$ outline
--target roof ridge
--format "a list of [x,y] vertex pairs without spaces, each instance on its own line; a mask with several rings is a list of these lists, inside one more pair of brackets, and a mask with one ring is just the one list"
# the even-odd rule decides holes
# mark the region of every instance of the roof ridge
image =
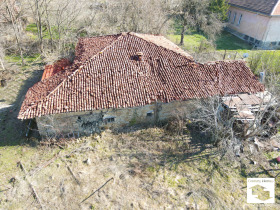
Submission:
[[99,54],[104,52],[104,51],[110,47],[118,41],[119,41],[120,37],[123,37],[124,35],[122,32],[119,37],[109,45],[107,46],[102,50],[98,53],[93,56],[84,63],[78,68],[69,75],[52,91],[44,98],[46,98],[51,95],[54,91],[58,89],[61,85],[63,83],[69,78],[72,76],[73,76],[78,72],[82,69],[80,68],[82,68]]
[[143,34],[143,35],[146,35],[158,37],[162,37],[169,42],[183,51],[183,53],[178,52],[172,49],[170,49],[161,45],[158,44],[152,41],[148,40],[141,36],[142,35],[142,33],[130,32],[126,33],[133,36],[134,36],[143,40],[147,42],[157,46],[158,47],[165,48],[163,49],[169,50],[173,52],[190,60],[190,61],[194,61],[193,57],[187,53],[182,49],[178,47],[178,46],[162,35],[147,34]]
[[[51,96],[55,91],[59,89],[62,85],[66,81],[72,76],[73,76],[83,68],[85,64],[89,63],[91,60],[95,58],[98,54],[102,53],[107,49],[113,45],[118,41],[120,40],[120,38],[128,34],[126,33],[121,33],[119,37],[109,45],[107,46],[102,50],[98,53],[97,53],[89,59],[84,63],[81,65],[74,71],[64,79],[63,80],[61,83],[56,86],[56,88],[51,91],[50,92],[50,93],[40,100],[31,106],[30,108],[26,109],[24,113],[22,114],[25,114],[28,110],[34,106],[36,106],[41,102]],[[105,36],[107,36],[106,34]]]

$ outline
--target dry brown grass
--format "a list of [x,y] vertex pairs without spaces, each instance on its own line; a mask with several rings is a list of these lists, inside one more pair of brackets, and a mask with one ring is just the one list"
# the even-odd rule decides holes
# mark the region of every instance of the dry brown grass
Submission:
[[[246,203],[246,179],[240,174],[240,163],[236,161],[230,162],[226,160],[221,160],[219,151],[210,145],[203,144],[187,135],[175,135],[167,134],[165,130],[160,128],[150,128],[116,134],[110,131],[106,131],[99,135],[79,139],[68,143],[65,149],[45,147],[32,148],[28,147],[0,148],[1,159],[0,174],[0,190],[6,190],[0,193],[0,209],[39,209],[40,206],[33,196],[24,174],[20,168],[16,166],[17,161],[21,160],[28,174],[28,178],[40,198],[41,203],[44,209],[162,209],[196,209],[234,209],[247,208],[254,209],[255,207]],[[91,197],[81,204],[82,201],[111,178],[114,178]],[[14,183],[8,183],[12,177],[16,178]],[[73,172],[72,176],[67,168],[66,163]],[[278,205],[271,205],[268,207],[277,209]],[[77,178],[81,185],[74,180],[73,175]],[[12,158],[7,155],[13,151]]]

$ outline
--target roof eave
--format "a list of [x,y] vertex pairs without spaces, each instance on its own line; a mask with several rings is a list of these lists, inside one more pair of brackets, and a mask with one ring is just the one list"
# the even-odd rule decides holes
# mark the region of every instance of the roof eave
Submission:
[[234,7],[238,8],[251,12],[263,15],[269,17],[273,16],[272,15],[267,13],[265,13],[255,10],[250,9],[246,7],[244,7],[230,3],[229,4],[229,5]]

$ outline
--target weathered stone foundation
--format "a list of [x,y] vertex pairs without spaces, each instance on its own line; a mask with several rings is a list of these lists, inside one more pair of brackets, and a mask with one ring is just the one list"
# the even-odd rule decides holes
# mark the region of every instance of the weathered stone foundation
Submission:
[[175,101],[168,103],[157,102],[153,104],[140,107],[127,108],[115,109],[110,109],[98,110],[82,112],[73,112],[37,117],[36,119],[38,128],[41,136],[55,136],[66,135],[73,136],[88,135],[99,132],[105,128],[119,128],[125,126],[137,124],[142,123],[148,123],[153,124],[157,122],[167,120],[173,116],[176,116],[176,113],[181,112],[186,108],[190,101]]

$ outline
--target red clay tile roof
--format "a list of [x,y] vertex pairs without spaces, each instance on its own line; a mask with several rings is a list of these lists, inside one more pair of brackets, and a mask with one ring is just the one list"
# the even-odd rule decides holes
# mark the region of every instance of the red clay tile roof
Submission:
[[64,59],[59,60],[54,63],[54,65],[47,65],[46,64],[45,69],[43,73],[41,81],[42,80],[43,80],[50,77],[59,72],[64,70],[67,67],[71,65],[71,63],[68,59],[62,58]]
[[280,0],[230,0],[229,3],[230,5],[239,7],[245,9],[255,12],[258,12],[267,15],[271,15],[273,11],[274,8],[279,1]]
[[81,64],[88,60],[99,52],[100,52],[106,47],[110,45],[115,41],[116,41],[121,34],[117,34],[119,35],[97,36],[99,37],[85,38],[80,38],[76,46],[75,51],[75,58],[74,63],[77,64]]
[[[253,74],[243,61],[226,62],[222,61],[211,64],[197,64],[188,56],[171,47],[167,48],[157,44],[149,39],[157,39],[156,36],[152,36],[148,39],[141,35],[133,33],[125,33],[120,35],[113,42],[109,36],[110,41],[109,45],[100,47],[101,51],[86,49],[91,55],[84,59],[78,57],[78,62],[86,61],[78,69],[74,65],[59,73],[34,85],[27,93],[18,116],[19,119],[28,119],[45,115],[69,112],[96,110],[110,108],[117,108],[141,106],[153,103],[156,100],[164,102],[168,102],[176,100],[185,100],[195,98],[203,98],[219,94],[223,95],[241,93],[254,93],[264,91],[264,87]],[[88,38],[83,40],[83,47],[87,48],[89,42],[93,40],[97,44],[98,38]],[[142,61],[139,61],[136,56],[138,52],[143,52]],[[99,37],[104,41],[107,36]]]

